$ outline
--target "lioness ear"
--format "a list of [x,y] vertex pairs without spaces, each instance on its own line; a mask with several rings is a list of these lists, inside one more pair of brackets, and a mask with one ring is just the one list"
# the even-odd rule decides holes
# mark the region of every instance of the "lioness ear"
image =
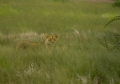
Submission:
[[48,35],[45,37],[49,38],[51,36]]
[[57,35],[55,35],[55,38],[57,38]]

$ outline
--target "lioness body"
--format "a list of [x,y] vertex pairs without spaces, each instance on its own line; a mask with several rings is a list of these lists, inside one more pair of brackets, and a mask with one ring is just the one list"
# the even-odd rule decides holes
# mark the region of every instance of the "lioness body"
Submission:
[[29,41],[25,40],[21,41],[20,41],[17,46],[17,49],[34,49],[38,48],[38,47],[40,44],[41,43]]
[[47,49],[51,46],[53,46],[55,43],[57,38],[56,34],[55,36],[47,36],[47,38],[43,41],[41,43],[37,42],[33,42],[31,41],[25,40],[18,42],[17,47],[17,49],[33,49],[33,50],[39,47],[40,44],[44,45]]

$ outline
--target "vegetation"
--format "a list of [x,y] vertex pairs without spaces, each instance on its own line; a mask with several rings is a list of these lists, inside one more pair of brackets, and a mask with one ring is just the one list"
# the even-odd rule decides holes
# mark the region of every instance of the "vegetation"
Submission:
[[[75,1],[70,0],[63,3],[61,1],[47,0],[1,0],[0,3],[0,84],[119,84],[120,82],[120,51],[120,42],[118,34],[119,34],[120,30],[119,26],[120,22],[118,21],[114,21],[110,24],[105,27],[110,27],[102,30],[106,23],[116,16],[120,14],[119,8],[112,7],[112,3],[95,2],[79,1],[75,0]],[[16,50],[16,46],[19,41],[23,40],[27,40],[35,42],[40,42],[45,39],[47,34],[52,34],[59,35],[56,44],[52,47],[50,53],[42,44],[39,48],[34,51],[30,49],[26,50]]]
[[120,20],[120,16],[117,16],[115,17],[106,24],[104,28],[106,27],[112,22],[116,20]]
[[113,4],[113,6],[120,7],[120,0],[115,0]]

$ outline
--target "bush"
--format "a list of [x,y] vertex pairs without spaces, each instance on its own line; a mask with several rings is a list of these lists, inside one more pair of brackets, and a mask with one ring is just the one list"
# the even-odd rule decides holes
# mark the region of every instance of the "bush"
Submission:
[[115,0],[115,3],[114,1],[113,6],[120,7],[120,0]]

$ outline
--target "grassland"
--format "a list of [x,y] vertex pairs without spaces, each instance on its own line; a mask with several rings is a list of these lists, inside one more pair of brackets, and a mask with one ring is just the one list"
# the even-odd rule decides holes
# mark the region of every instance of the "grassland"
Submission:
[[[109,25],[103,31],[103,28],[107,22],[111,20],[115,16],[120,15],[119,8],[113,8],[111,2],[95,2],[79,1],[81,2],[73,1],[67,1],[63,2],[59,1],[41,0],[1,0],[0,3],[0,84],[120,84],[120,53],[119,36],[115,36],[120,33],[120,21],[115,21]],[[16,48],[17,43],[21,40],[29,40],[39,42],[44,39],[46,34],[54,34],[58,35],[58,39],[55,45],[52,50],[52,53],[50,53],[41,45],[36,51],[28,50],[23,50],[17,51]]]

